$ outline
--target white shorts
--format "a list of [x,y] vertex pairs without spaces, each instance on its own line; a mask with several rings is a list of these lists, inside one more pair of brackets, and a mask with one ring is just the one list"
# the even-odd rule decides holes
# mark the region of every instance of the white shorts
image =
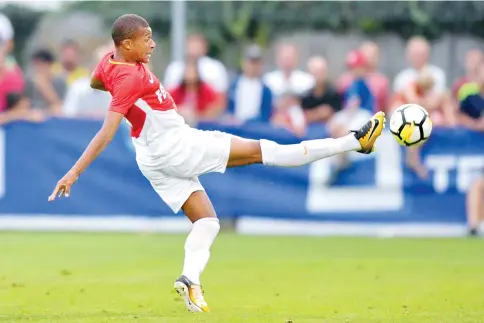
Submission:
[[212,172],[224,173],[228,162],[232,135],[217,131],[205,131],[189,127],[184,121],[174,110],[160,112],[156,111],[151,117],[149,125],[145,124],[139,139],[132,139],[136,150],[136,159],[139,167],[144,176],[149,180],[153,188],[167,205],[176,213],[180,210],[183,205],[193,192],[204,190],[198,178],[200,175]]
[[357,130],[363,126],[363,125],[369,121],[372,115],[368,110],[360,109],[353,112],[348,111],[343,109],[335,114],[332,119],[331,123],[337,125],[346,126],[350,130]]

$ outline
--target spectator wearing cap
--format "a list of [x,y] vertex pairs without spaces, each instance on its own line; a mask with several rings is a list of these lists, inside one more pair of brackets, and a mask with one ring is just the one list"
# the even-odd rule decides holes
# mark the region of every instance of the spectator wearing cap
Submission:
[[199,69],[199,65],[197,61],[188,61],[185,65],[185,70],[183,76],[182,83],[174,88],[169,88],[168,91],[170,93],[178,108],[179,112],[189,124],[194,125],[201,121],[207,121],[216,119],[223,112],[224,102],[222,99],[209,83],[202,80]]
[[66,93],[66,84],[64,79],[54,75],[52,70],[52,66],[55,61],[53,54],[47,50],[42,49],[35,52],[31,57],[32,73],[27,81],[26,88],[26,95],[30,102],[32,109],[40,111],[47,115],[56,115],[62,113],[62,102]]
[[[389,107],[390,84],[388,78],[377,70],[379,62],[379,48],[377,44],[368,40],[362,44],[359,48],[366,58],[367,62],[367,70],[365,79],[375,99],[375,110],[380,111],[387,111]],[[338,92],[343,93],[347,90],[350,85],[354,80],[354,75],[351,71],[347,71],[338,79],[337,86]]]
[[368,71],[368,63],[365,55],[359,50],[355,50],[348,54],[346,62],[352,76],[353,76],[353,80],[344,93],[345,108],[356,109],[354,110],[361,109],[368,111],[370,114],[374,112],[375,104],[375,100],[373,95],[366,80],[366,78]]
[[[375,101],[366,80],[366,74],[368,70],[366,57],[360,50],[356,50],[349,53],[346,60],[347,65],[353,78],[353,82],[348,87],[344,94],[344,98],[343,109],[334,115],[329,124],[329,131],[332,137],[336,138],[344,136],[351,130],[356,130],[363,126],[370,118],[374,111],[375,105]],[[340,173],[349,167],[350,161],[348,154],[346,153],[336,156],[333,160],[333,169],[332,176],[329,184],[334,183],[337,179]]]
[[242,65],[242,74],[236,77],[229,90],[227,98],[227,113],[240,122],[254,121],[265,122],[269,122],[272,114],[273,95],[270,89],[265,83],[262,77],[263,66],[262,51],[258,46],[252,45],[246,49],[245,56]]
[[305,114],[308,123],[327,123],[334,114],[342,108],[342,97],[328,80],[327,62],[324,57],[317,56],[315,57],[311,57],[308,61],[308,70],[315,80],[315,86],[307,93],[303,96],[301,104]]
[[89,77],[90,75],[89,71],[85,68],[81,66],[80,61],[80,49],[78,44],[73,40],[66,40],[61,44],[60,57],[60,62],[55,62],[52,67],[55,76],[57,76],[65,78],[67,85],[70,86],[76,81],[82,78]]
[[197,62],[200,79],[212,88],[220,95],[225,95],[229,85],[228,75],[225,66],[219,61],[208,56],[208,44],[206,38],[201,34],[196,33],[189,36],[186,42],[186,56],[184,61],[174,61],[169,64],[165,72],[164,81],[163,83],[166,88],[174,88],[180,85],[182,82],[186,64],[195,61]]
[[264,79],[276,98],[285,93],[290,92],[302,95],[314,86],[314,78],[309,74],[299,69],[298,70],[299,58],[299,54],[297,49],[294,45],[285,43],[279,45],[277,48],[276,57],[276,61],[278,69],[268,73],[265,75]]

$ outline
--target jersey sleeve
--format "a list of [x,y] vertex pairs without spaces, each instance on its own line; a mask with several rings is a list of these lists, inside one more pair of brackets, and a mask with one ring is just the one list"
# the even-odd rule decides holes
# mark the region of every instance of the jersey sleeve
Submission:
[[127,74],[117,77],[113,85],[112,98],[109,110],[112,111],[122,113],[124,116],[128,111],[142,95],[143,89],[142,85],[142,81],[137,75],[133,74]]
[[100,61],[95,68],[91,75],[93,77],[100,81],[103,81],[103,72],[102,68],[103,64],[103,61]]

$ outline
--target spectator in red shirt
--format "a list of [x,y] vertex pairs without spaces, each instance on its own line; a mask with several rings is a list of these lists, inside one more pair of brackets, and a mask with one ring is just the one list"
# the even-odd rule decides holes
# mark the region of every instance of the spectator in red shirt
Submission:
[[29,114],[29,106],[28,101],[23,95],[25,84],[23,74],[19,67],[16,65],[7,64],[6,49],[0,39],[0,124],[5,124],[17,120],[25,119],[33,121],[37,120],[37,114]]
[[5,56],[3,50],[1,50],[0,54],[0,111],[4,111],[8,109],[14,100],[14,97],[22,94],[24,89],[24,83],[23,74],[19,67],[15,66],[11,67],[6,65]]
[[191,61],[186,63],[183,79],[182,83],[178,86],[168,90],[177,105],[179,112],[186,120],[191,125],[195,124],[199,121],[206,120],[215,120],[223,111],[224,103],[222,98],[217,93],[209,84],[201,80],[196,61]]
[[[375,99],[375,109],[378,111],[387,111],[389,102],[389,97],[390,91],[388,78],[377,70],[379,62],[379,48],[376,43],[368,41],[363,43],[360,47],[359,50],[365,55],[367,63],[367,72],[365,79]],[[338,93],[345,93],[354,80],[355,79],[354,74],[349,71],[340,76],[337,85]]]

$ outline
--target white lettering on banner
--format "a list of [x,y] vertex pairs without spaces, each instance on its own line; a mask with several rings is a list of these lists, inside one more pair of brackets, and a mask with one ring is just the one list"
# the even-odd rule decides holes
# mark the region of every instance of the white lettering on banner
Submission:
[[428,168],[434,171],[433,186],[435,191],[439,193],[446,192],[449,188],[449,172],[455,170],[457,175],[456,180],[457,190],[462,193],[465,193],[474,180],[481,175],[484,168],[484,156],[477,155],[469,156],[437,155],[431,155],[426,158],[425,163]]
[[464,156],[458,159],[457,166],[457,187],[459,192],[466,192],[467,190],[472,184],[482,173],[484,166],[484,156]]
[[[375,186],[358,186],[338,188],[328,186],[327,183],[331,173],[331,158],[327,158],[314,163],[310,165],[309,176],[309,185],[306,206],[308,211],[312,213],[331,212],[379,211],[389,211],[398,210],[402,208],[404,200],[403,188],[403,174],[401,162],[401,150],[399,146],[389,133],[384,133],[379,140],[377,145],[378,149],[374,156],[376,165],[375,182]],[[367,171],[373,173],[371,168]],[[363,156],[363,158],[373,158],[369,157]]]
[[434,155],[432,156],[428,156],[425,163],[429,169],[434,171],[433,185],[435,192],[441,193],[447,190],[449,183],[449,171],[455,168],[456,162],[456,157],[448,155]]
[[5,194],[6,186],[6,180],[5,176],[6,172],[5,166],[6,168],[6,161],[5,163],[6,155],[6,147],[5,138],[6,138],[4,129],[0,127],[0,198],[3,198]]

